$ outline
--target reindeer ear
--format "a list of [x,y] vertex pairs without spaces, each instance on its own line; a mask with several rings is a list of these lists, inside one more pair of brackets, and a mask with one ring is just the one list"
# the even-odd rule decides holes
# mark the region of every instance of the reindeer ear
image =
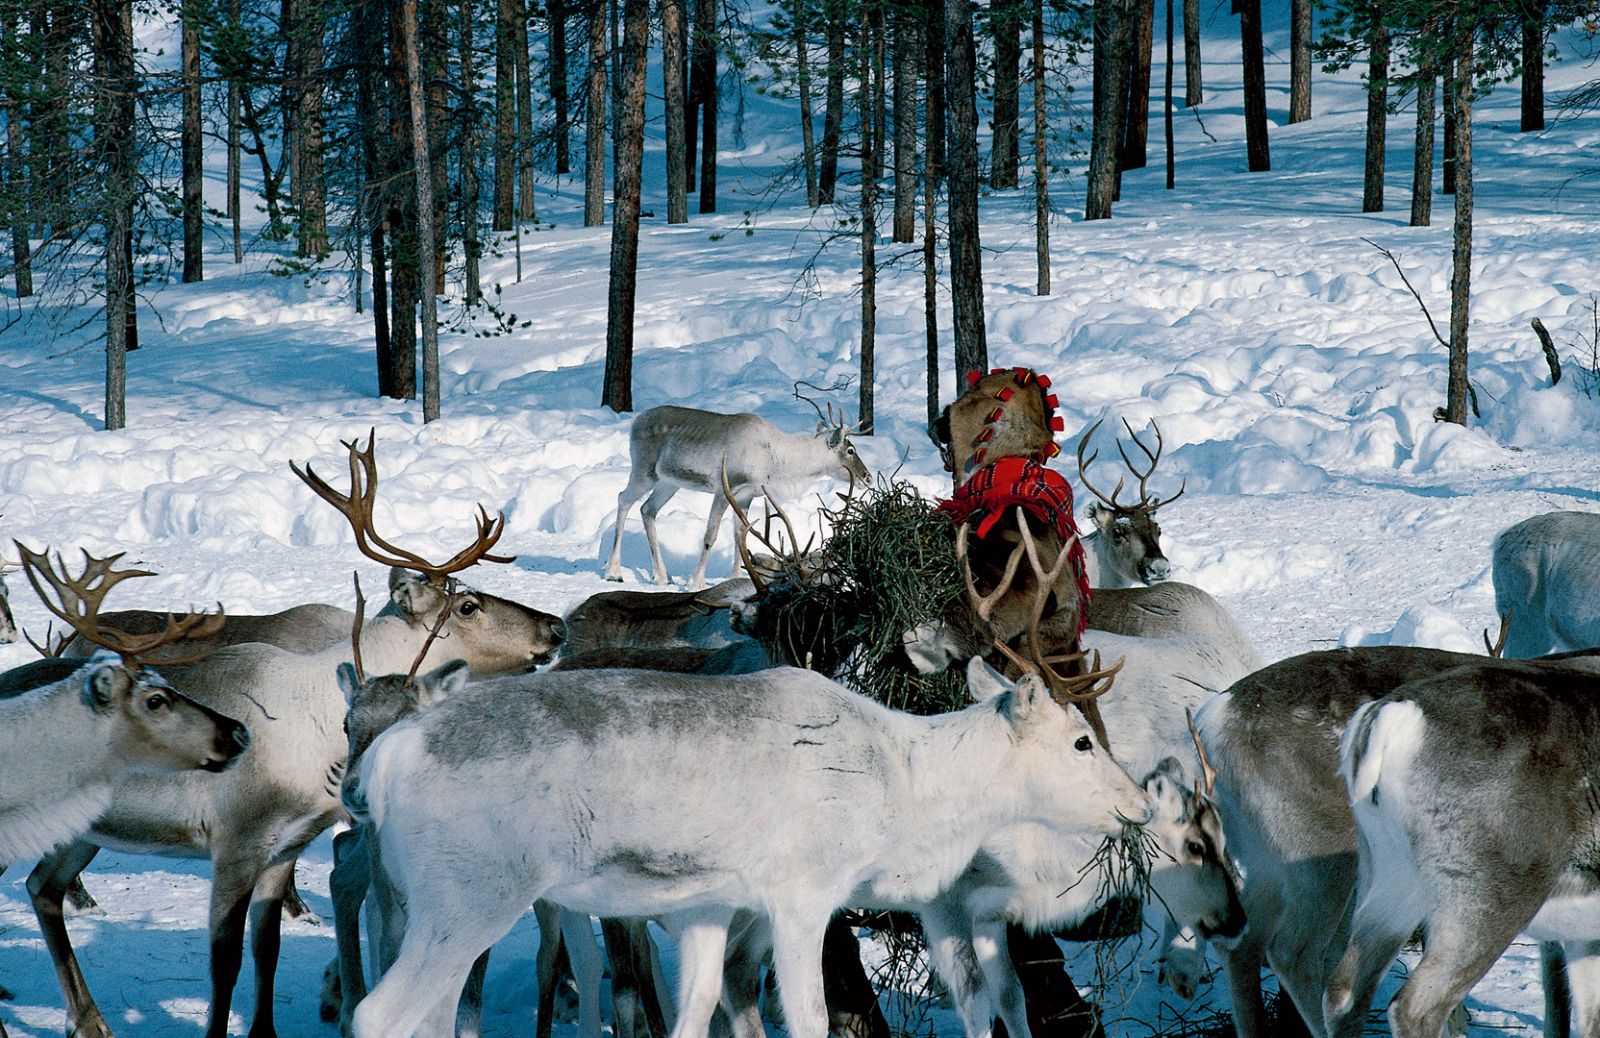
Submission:
[[361,684],[352,663],[340,663],[336,669],[336,675],[339,686],[344,696],[347,705],[353,704],[360,690]]
[[975,655],[968,661],[967,674],[969,693],[974,702],[982,703],[987,702],[1010,690],[1013,686],[980,656]]
[[1036,675],[1026,675],[1012,687],[1008,714],[1014,728],[1023,729],[1031,726],[1046,709],[1046,704],[1054,704],[1053,700],[1044,681]]
[[1168,757],[1163,759],[1144,781],[1143,787],[1157,807],[1159,818],[1180,819],[1186,815],[1185,805],[1187,782],[1181,763],[1175,758]]
[[422,575],[410,570],[397,567],[391,568],[389,581],[391,601],[405,616],[415,619],[431,612],[437,603],[437,593]]
[[94,713],[103,715],[111,712],[118,697],[126,694],[133,684],[131,676],[116,657],[91,663],[84,677],[81,695],[82,700]]
[[422,677],[419,681],[419,693],[418,702],[419,708],[425,708],[459,693],[466,685],[469,674],[469,666],[465,661],[457,659],[447,662]]
[[1097,528],[1103,529],[1109,526],[1111,520],[1114,516],[1111,510],[1098,501],[1091,501],[1087,506],[1085,515]]

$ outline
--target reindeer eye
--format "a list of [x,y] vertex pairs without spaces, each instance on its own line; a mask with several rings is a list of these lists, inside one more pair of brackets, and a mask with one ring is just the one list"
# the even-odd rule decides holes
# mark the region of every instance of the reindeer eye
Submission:
[[167,706],[166,696],[156,693],[148,696],[145,702],[146,708],[152,712],[161,710]]
[[1075,750],[1082,752],[1088,752],[1092,750],[1092,742],[1088,736],[1080,736],[1076,741],[1074,745]]
[[1197,858],[1203,858],[1205,855],[1205,847],[1201,842],[1191,840],[1186,845],[1186,851],[1191,855]]
[[476,614],[481,608],[479,604],[473,600],[469,599],[462,602],[457,610],[458,614],[463,617],[470,617]]

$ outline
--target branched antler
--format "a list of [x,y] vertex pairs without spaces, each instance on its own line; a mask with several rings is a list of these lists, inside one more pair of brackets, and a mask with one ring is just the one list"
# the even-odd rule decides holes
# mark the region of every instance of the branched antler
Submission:
[[[181,618],[169,613],[165,629],[143,636],[99,626],[98,618],[105,597],[114,586],[130,578],[156,575],[147,570],[116,570],[111,567],[124,553],[97,559],[84,550],[84,569],[77,577],[69,576],[59,554],[53,564],[46,553],[32,551],[16,540],[25,575],[47,609],[92,644],[117,652],[130,667],[151,662],[153,652],[173,642],[211,637],[221,630],[225,616],[219,604],[216,613],[191,613]],[[196,661],[208,653],[202,653],[191,657],[162,659],[163,664],[182,664]]]
[[435,586],[443,587],[447,577],[482,561],[509,563],[516,557],[491,555],[490,550],[504,533],[504,513],[491,517],[481,504],[475,519],[477,530],[474,542],[443,563],[434,563],[415,553],[398,547],[377,534],[373,527],[373,512],[378,476],[375,458],[375,433],[373,429],[365,449],[360,449],[357,441],[341,441],[349,453],[351,488],[349,494],[341,494],[314,472],[308,462],[303,468],[291,461],[291,470],[320,497],[335,507],[350,523],[359,549],[367,556],[387,566],[413,569],[421,573]]
[[[1013,549],[1004,567],[1000,580],[989,594],[983,595],[978,592],[970,563],[968,539],[970,523],[961,523],[958,529],[955,552],[962,574],[967,593],[980,619],[989,623],[994,609],[1010,590],[1021,561],[1027,551],[1021,542]],[[1018,505],[1017,510],[1019,525],[1026,529],[1026,520],[1022,508]]]
[[1102,418],[1091,425],[1079,442],[1077,453],[1080,480],[1086,489],[1114,510],[1125,513],[1141,511],[1151,513],[1182,496],[1186,489],[1186,478],[1177,493],[1165,499],[1152,495],[1148,489],[1148,480],[1154,474],[1164,449],[1164,440],[1158,423],[1152,422],[1157,444],[1153,452],[1140,438],[1125,418],[1122,422],[1134,444],[1148,461],[1148,466],[1142,468],[1133,462],[1119,438],[1117,444],[1118,450],[1129,472],[1137,478],[1139,483],[1139,503],[1122,504],[1118,498],[1125,485],[1125,477],[1120,477],[1109,498],[1088,480],[1087,470],[1098,457],[1098,451],[1085,456],[1089,442],[1102,423]]

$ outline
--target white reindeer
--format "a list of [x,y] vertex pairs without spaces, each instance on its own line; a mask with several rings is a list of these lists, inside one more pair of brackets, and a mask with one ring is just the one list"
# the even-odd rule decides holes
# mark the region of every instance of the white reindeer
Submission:
[[1557,511],[1531,517],[1503,530],[1494,540],[1492,569],[1497,611],[1507,625],[1504,652],[1506,658],[1530,658],[1553,652],[1600,646],[1600,513]]
[[1156,511],[1183,495],[1186,483],[1173,495],[1164,499],[1150,493],[1146,485],[1157,466],[1165,444],[1158,424],[1154,427],[1156,446],[1152,452],[1124,419],[1123,423],[1136,447],[1144,454],[1149,464],[1142,469],[1134,463],[1119,440],[1117,447],[1127,468],[1139,481],[1139,500],[1125,503],[1119,498],[1125,482],[1120,478],[1109,497],[1090,482],[1087,473],[1098,452],[1085,456],[1087,446],[1101,422],[1095,421],[1080,440],[1077,452],[1080,483],[1098,499],[1089,503],[1086,510],[1087,530],[1079,539],[1085,550],[1085,572],[1092,588],[1127,588],[1139,585],[1154,585],[1169,578],[1170,564],[1161,547]]
[[746,512],[756,496],[827,475],[857,483],[868,481],[869,473],[850,441],[849,432],[842,424],[820,421],[815,434],[787,434],[753,413],[727,414],[663,405],[643,412],[633,422],[630,438],[630,474],[628,484],[619,495],[614,541],[604,573],[607,580],[622,580],[621,550],[624,522],[634,503],[649,494],[640,510],[653,561],[653,580],[661,584],[670,580],[658,543],[656,515],[681,488],[711,493],[712,501],[700,557],[688,587],[704,588],[708,557],[717,537],[728,503],[722,492],[723,465],[733,499]]
[[[1377,982],[1403,944],[1420,925],[1426,934],[1425,951],[1388,1008],[1390,1027],[1397,1038],[1435,1038],[1443,1033],[1447,1018],[1520,931],[1545,941],[1567,942],[1591,977],[1597,965],[1593,944],[1600,939],[1600,881],[1594,868],[1600,821],[1595,805],[1595,761],[1600,758],[1600,660],[1553,662],[1482,661],[1402,686],[1355,712],[1341,744],[1342,770],[1360,838],[1356,903],[1347,945],[1322,999],[1329,1038],[1360,1035]],[[1580,1004],[1579,1027],[1586,1036],[1600,1033],[1600,1006]]]
[[[954,714],[926,718],[899,714],[811,672],[783,669],[721,679],[611,670],[502,680],[477,685],[383,734],[364,758],[359,776],[381,868],[408,908],[407,928],[394,965],[356,1012],[356,1038],[411,1038],[422,1024],[442,1038],[453,1023],[454,999],[477,955],[509,930],[531,901],[541,897],[602,917],[678,914],[684,961],[721,967],[728,923],[738,908],[758,909],[772,920],[776,970],[784,987],[787,1019],[795,1038],[823,1038],[827,1031],[820,967],[822,934],[832,911],[863,886],[879,895],[931,898],[957,876],[990,832],[1024,822],[1110,833],[1149,817],[1147,798],[1097,746],[1082,718],[1057,706],[1036,678],[1011,688],[978,663],[972,681],[985,702]],[[682,1004],[674,1038],[704,1035],[707,1022],[698,1005]],[[537,694],[506,697],[508,681]],[[489,697],[502,706],[495,717],[484,713]]]

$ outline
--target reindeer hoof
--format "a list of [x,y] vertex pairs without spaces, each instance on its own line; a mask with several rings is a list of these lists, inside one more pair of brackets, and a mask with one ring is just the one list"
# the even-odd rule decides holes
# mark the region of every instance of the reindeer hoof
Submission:
[[82,884],[81,877],[77,877],[69,886],[64,897],[63,907],[65,915],[72,917],[88,915],[104,915],[104,912]]
[[614,575],[612,574],[605,574],[603,579],[610,582],[615,582],[619,583],[623,582],[623,577],[619,574]]
[[1464,1005],[1458,1004],[1452,1011],[1446,1021],[1446,1032],[1454,1038],[1465,1034],[1470,1021],[1470,1016]]
[[68,1038],[113,1038],[113,1033],[97,1009],[92,1009],[82,1021],[71,1027],[68,1033]]
[[319,1003],[319,1015],[321,1020],[327,1023],[333,1023],[339,1019],[342,1005],[342,979],[337,958],[325,967]]

